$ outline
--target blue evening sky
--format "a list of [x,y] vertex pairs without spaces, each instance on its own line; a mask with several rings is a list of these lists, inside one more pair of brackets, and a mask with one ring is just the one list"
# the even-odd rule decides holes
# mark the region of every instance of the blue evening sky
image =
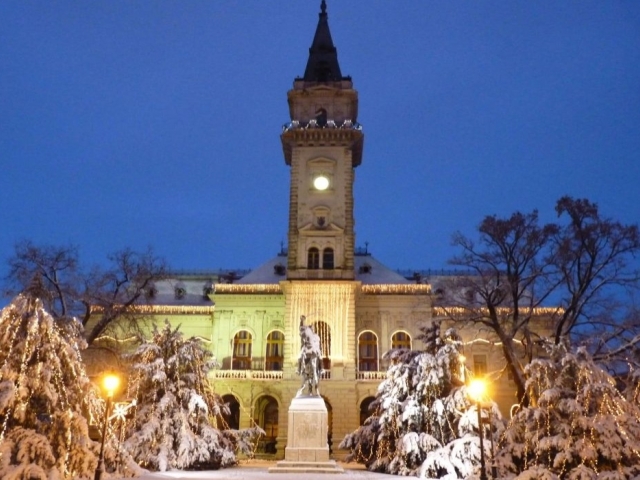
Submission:
[[[274,255],[287,235],[289,170],[284,162],[279,137],[288,116],[286,93],[296,76],[303,74],[318,17],[320,0],[164,1],[55,1],[3,0],[0,11],[0,261],[11,255],[15,241],[26,238],[40,244],[76,244],[87,263],[100,262],[108,253],[124,247],[143,248],[150,245],[176,269],[253,268]],[[635,224],[640,218],[640,1],[520,1],[328,0],[329,22],[343,74],[351,76],[360,95],[360,121],[365,133],[363,163],[356,171],[355,200],[357,245],[367,243],[375,256],[392,268],[442,268],[453,254],[450,237],[456,229],[471,234],[484,215],[539,209],[543,220],[553,220],[555,200],[566,194],[596,201],[605,215]]]

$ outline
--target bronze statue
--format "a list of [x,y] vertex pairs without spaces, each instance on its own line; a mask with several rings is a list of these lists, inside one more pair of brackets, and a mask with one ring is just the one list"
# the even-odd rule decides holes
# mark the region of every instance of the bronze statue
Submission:
[[297,374],[302,376],[302,386],[296,396],[306,395],[311,396],[320,396],[319,389],[319,381],[322,370],[322,354],[320,346],[320,337],[308,326],[304,325],[305,316],[301,316],[299,329],[301,341],[301,351],[298,359]]

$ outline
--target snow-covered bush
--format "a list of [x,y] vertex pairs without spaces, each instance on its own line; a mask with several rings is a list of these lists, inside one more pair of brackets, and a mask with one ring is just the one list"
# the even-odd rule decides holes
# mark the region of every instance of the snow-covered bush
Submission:
[[498,462],[502,478],[531,479],[535,478],[592,479],[619,479],[640,478],[640,409],[637,402],[629,401],[616,388],[615,380],[595,363],[583,347],[572,353],[563,345],[550,347],[549,359],[536,359],[525,369],[528,377],[527,386],[533,403],[516,413],[501,438]]
[[[375,399],[371,405],[372,414],[363,426],[345,437],[340,446],[350,450],[349,460],[354,460],[365,464],[369,470],[401,475],[418,475],[422,478],[465,478],[479,470],[480,454],[477,419],[477,411],[466,394],[464,365],[461,361],[461,341],[454,329],[449,329],[441,339],[438,324],[422,329],[422,336],[427,346],[426,351],[394,350],[385,355],[390,361],[387,377],[380,385]],[[492,404],[494,421],[493,432],[501,421],[499,411]],[[485,443],[486,454],[490,451],[490,440]]]
[[196,338],[185,339],[179,329],[173,329],[166,321],[162,330],[155,327],[150,339],[144,340],[134,353],[127,355],[132,371],[128,388],[131,399],[135,398],[137,403],[132,421],[128,423],[125,444],[126,449],[143,467],[155,470],[184,469],[200,467],[215,468],[227,467],[237,463],[236,450],[250,454],[253,450],[253,442],[263,431],[258,428],[242,430],[221,430],[215,427],[215,418],[222,414],[225,407],[221,399],[212,390],[207,377],[209,372],[215,365],[211,352]]

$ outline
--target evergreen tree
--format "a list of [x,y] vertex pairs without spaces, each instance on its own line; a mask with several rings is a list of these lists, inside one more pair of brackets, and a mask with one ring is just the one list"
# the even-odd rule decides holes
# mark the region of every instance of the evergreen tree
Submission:
[[35,289],[19,295],[1,312],[0,321],[0,479],[71,479],[92,478],[97,464],[97,445],[90,440],[88,435],[87,414],[101,419],[100,411],[104,406],[85,372],[80,353],[80,341],[69,334],[70,329],[63,329],[43,307]]
[[126,450],[144,467],[156,470],[199,468],[220,468],[237,464],[236,449],[249,454],[253,451],[252,440],[263,432],[259,427],[240,431],[218,429],[214,426],[215,418],[220,417],[225,408],[220,398],[212,391],[207,378],[208,373],[215,365],[212,355],[197,338],[185,339],[178,328],[172,329],[167,320],[161,330],[155,327],[151,338],[143,341],[136,351],[128,356],[132,366],[129,388],[130,396],[136,399],[134,418],[127,426]]
[[[375,401],[371,405],[372,414],[363,426],[345,437],[340,446],[351,451],[349,459],[364,463],[369,470],[401,475],[419,475],[423,478],[466,478],[478,469],[480,456],[477,420],[477,411],[468,398],[464,384],[464,368],[461,355],[461,340],[454,329],[448,329],[442,339],[437,323],[421,329],[426,351],[393,350],[386,355],[390,362],[387,377],[380,385]],[[495,412],[494,418],[498,424],[500,417],[496,407],[492,406]],[[490,441],[485,444],[486,453],[490,451]]]
[[563,345],[550,347],[549,358],[534,360],[527,368],[527,388],[533,401],[529,407],[523,408],[513,417],[502,438],[498,458],[501,474],[504,478],[533,479],[544,478],[618,480],[640,477],[640,410],[637,401],[630,401],[620,393],[613,378],[596,364],[583,347],[572,353]]

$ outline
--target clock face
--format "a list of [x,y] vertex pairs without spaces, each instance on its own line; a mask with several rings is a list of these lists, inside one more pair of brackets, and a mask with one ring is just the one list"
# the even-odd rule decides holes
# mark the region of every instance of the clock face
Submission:
[[319,175],[314,178],[313,183],[314,188],[321,191],[326,190],[329,186],[329,180],[326,176],[322,175]]

